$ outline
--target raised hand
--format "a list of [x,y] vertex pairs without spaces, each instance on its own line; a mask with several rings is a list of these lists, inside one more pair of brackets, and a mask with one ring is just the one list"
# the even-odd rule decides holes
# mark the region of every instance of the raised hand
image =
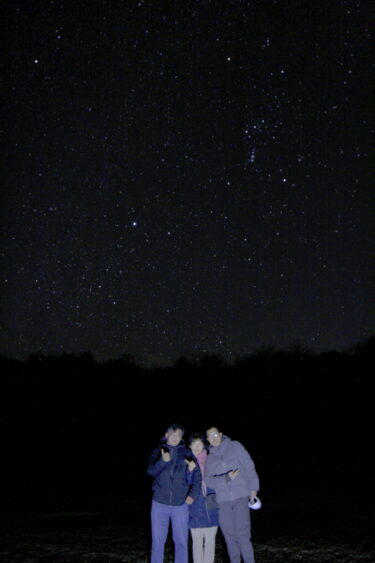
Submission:
[[233,470],[228,473],[229,476],[231,480],[233,480],[239,475],[240,471],[239,469],[235,469],[237,470]]
[[164,450],[165,449],[161,448],[161,452],[162,458],[164,462],[169,462],[171,460],[171,456],[169,452]]
[[194,460],[191,460],[185,459],[185,463],[189,466],[188,467],[189,472],[191,472],[195,469],[196,465],[196,464]]

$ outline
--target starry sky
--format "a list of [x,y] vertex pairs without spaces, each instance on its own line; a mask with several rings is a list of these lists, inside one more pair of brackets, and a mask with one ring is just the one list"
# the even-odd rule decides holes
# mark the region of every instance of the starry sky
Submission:
[[218,354],[230,361],[265,346],[284,348],[296,342],[310,350],[345,349],[374,335],[374,302],[373,203],[370,179],[370,140],[373,131],[370,116],[370,2],[341,0],[307,2],[299,0],[188,0],[184,1],[48,0],[34,1],[4,0],[0,8],[3,31],[2,179],[1,196],[1,355],[25,359],[30,353],[61,354],[91,351],[100,361],[129,354],[156,362],[186,354]]

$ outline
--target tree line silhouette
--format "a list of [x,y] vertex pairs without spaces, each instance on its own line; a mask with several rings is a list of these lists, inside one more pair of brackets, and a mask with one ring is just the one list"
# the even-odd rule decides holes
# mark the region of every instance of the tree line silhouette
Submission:
[[263,349],[230,365],[217,356],[182,357],[169,367],[148,368],[140,365],[129,355],[97,364],[91,353],[46,357],[35,353],[24,361],[0,357],[1,453],[3,510],[31,509],[40,510],[47,505],[86,503],[98,498],[133,499],[145,505],[149,502],[151,483],[145,472],[149,453],[157,444],[169,422],[178,421],[185,426],[187,434],[215,425],[232,438],[241,440],[255,459],[265,497],[269,495],[328,492],[339,494],[350,488],[366,490],[371,487],[373,469],[370,461],[372,457],[371,434],[373,426],[373,378],[375,339],[373,338],[348,352],[329,352],[314,354],[298,346],[287,350]]

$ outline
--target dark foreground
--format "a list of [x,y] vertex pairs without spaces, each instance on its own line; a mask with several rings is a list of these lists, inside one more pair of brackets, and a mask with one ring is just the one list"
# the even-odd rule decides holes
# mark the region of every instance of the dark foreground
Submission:
[[[0,396],[0,563],[30,563],[147,562],[150,549],[149,510],[152,480],[146,473],[149,455],[164,433],[167,422],[179,421],[186,426],[186,435],[216,425],[228,436],[241,442],[253,456],[261,482],[262,509],[253,515],[253,538],[257,563],[337,563],[375,562],[373,538],[374,520],[373,483],[374,371],[375,339],[351,354],[327,353],[316,356],[298,350],[287,352],[263,351],[227,367],[216,358],[206,357],[198,362],[182,359],[172,368],[146,370],[125,359],[101,365],[95,363],[91,355],[57,358],[32,357],[27,362],[1,361]],[[226,563],[225,549],[220,534],[217,543],[216,563]],[[167,545],[166,562],[173,561],[173,545]]]
[[[134,503],[97,503],[96,509],[38,513],[10,517],[2,516],[2,528],[0,550],[0,561],[5,563],[88,563],[127,562],[137,563],[148,562],[150,532],[147,510]],[[364,495],[353,499],[325,499],[318,502],[308,499],[270,506],[266,505],[258,513],[253,513],[253,535],[257,563],[290,563],[297,562],[326,563],[343,562],[350,563],[361,562],[374,563],[375,551],[373,540],[373,524],[371,500]],[[217,540],[216,563],[227,562],[223,540],[220,533]],[[173,562],[173,545],[168,539],[165,562]]]

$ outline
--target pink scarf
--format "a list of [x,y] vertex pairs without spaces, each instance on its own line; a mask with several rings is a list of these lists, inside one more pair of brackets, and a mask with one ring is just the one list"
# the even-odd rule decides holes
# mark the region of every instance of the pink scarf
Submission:
[[202,493],[205,498],[207,494],[207,488],[206,484],[204,480],[204,472],[206,461],[207,456],[207,452],[204,448],[201,453],[196,456],[201,472],[202,476],[202,486],[201,484],[202,489]]

